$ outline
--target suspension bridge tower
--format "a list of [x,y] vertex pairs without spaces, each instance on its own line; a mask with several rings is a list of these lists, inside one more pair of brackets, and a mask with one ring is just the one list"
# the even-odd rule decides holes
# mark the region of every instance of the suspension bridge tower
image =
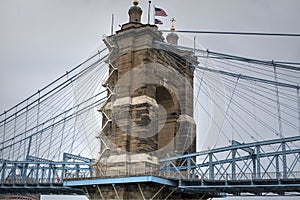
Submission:
[[[138,1],[134,1],[134,5],[129,10],[129,23],[123,24],[120,30],[115,34],[105,38],[104,41],[111,52],[107,61],[109,65],[109,76],[103,86],[107,87],[107,101],[99,110],[103,116],[101,133],[99,137],[101,144],[100,157],[94,167],[94,176],[108,179],[109,184],[100,184],[95,187],[85,187],[90,199],[106,199],[117,198],[121,199],[162,198],[190,198],[189,194],[182,194],[177,192],[169,185],[159,181],[155,182],[134,182],[146,175],[159,175],[160,164],[158,160],[165,157],[195,152],[196,141],[195,137],[196,127],[193,117],[193,65],[197,64],[197,60],[190,51],[180,50],[174,47],[165,48],[159,43],[164,43],[164,38],[156,25],[141,24],[142,9],[138,5]],[[178,36],[173,32],[166,37],[168,43],[177,44]],[[132,181],[119,183],[121,177],[125,177]],[[175,30],[173,24],[171,30]]]

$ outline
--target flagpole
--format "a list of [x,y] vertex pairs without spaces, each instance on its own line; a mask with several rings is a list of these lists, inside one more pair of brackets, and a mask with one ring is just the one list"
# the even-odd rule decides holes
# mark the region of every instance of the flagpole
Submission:
[[152,12],[153,16],[153,20],[155,26],[155,5],[153,5],[153,14]]
[[148,10],[148,24],[150,24],[150,13],[151,1],[149,1]]
[[114,14],[112,14],[111,28],[111,35],[113,35],[114,27]]

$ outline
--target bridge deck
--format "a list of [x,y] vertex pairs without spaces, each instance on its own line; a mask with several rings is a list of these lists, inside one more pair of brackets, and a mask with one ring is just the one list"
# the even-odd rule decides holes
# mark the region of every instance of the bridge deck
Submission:
[[46,195],[48,194],[67,195],[74,195],[72,194],[84,195],[84,192],[80,189],[76,188],[64,187],[62,183],[60,184],[38,184],[40,185],[34,184],[30,184],[26,185],[22,184],[14,184],[16,185],[9,184],[5,184],[1,185],[0,190],[0,197],[1,195],[2,194],[42,194]]
[[[133,190],[132,192],[138,193],[140,192],[145,194],[142,195],[146,195],[145,191],[142,190],[141,187],[146,188],[152,188],[152,190],[156,190],[155,194],[152,199],[156,198],[161,199],[172,199],[176,197],[176,199],[180,198],[189,199],[193,198],[200,199],[205,199],[210,198],[214,196],[225,196],[225,193],[219,193],[221,194],[214,193],[214,195],[201,191],[194,191],[182,189],[178,188],[180,180],[176,179],[172,179],[158,176],[149,175],[147,176],[128,176],[122,177],[100,178],[79,179],[67,180],[64,181],[64,186],[68,187],[79,188],[83,188],[87,192],[91,199],[98,198],[107,199],[103,196],[108,195],[116,194],[117,197],[120,189],[127,188]],[[109,198],[113,196],[105,196]]]
[[74,179],[66,179],[64,182],[64,186],[69,187],[79,187],[91,185],[100,185],[119,184],[138,183],[154,183],[161,184],[169,186],[177,186],[178,184],[176,180],[169,179],[161,177],[155,176],[129,176],[127,177],[120,177],[106,178],[102,178]]
[[284,195],[285,192],[293,192],[300,193],[300,179],[271,179],[265,180],[261,179],[245,180],[202,180],[196,179],[192,180],[176,179],[153,176],[132,176],[128,177],[106,178],[75,179],[77,180],[64,180],[64,186],[69,187],[79,188],[88,187],[95,187],[95,185],[113,185],[136,184],[140,184],[144,183],[165,185],[167,187],[172,188],[176,188],[183,192],[189,193],[192,192],[196,194],[209,194],[213,196],[223,196],[227,193],[228,194],[241,195],[245,193],[251,193],[256,195],[260,195],[263,193],[273,193],[281,195]]
[[178,188],[200,192],[215,193],[225,192],[225,193],[237,195],[244,193],[251,193],[256,195],[260,195],[262,193],[273,193],[282,195],[286,192],[293,192],[300,193],[300,179],[270,179],[266,180],[260,179],[255,179],[251,180],[227,180],[229,181],[223,180],[180,180],[179,183]]
[[15,178],[17,179],[0,179],[0,194],[77,194],[81,195],[85,193],[82,190],[82,189],[66,187],[63,185],[63,181],[61,179],[58,183],[56,179],[39,179],[38,181],[35,179],[31,179],[29,178],[24,181],[21,179]]

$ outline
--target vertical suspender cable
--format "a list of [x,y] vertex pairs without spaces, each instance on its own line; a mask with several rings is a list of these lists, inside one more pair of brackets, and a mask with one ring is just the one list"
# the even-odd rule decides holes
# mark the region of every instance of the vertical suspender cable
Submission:
[[[26,104],[25,119],[25,129],[24,130],[25,134],[24,138],[28,137],[27,136],[27,132],[28,120],[28,111],[29,113],[28,105],[28,101],[27,99]],[[24,141],[24,152],[26,152],[26,141]]]
[[27,158],[30,154],[31,145],[32,141],[32,136],[29,137],[28,145],[27,149],[26,158],[27,160]]
[[[4,113],[4,118],[3,122],[4,120],[3,129],[3,141],[5,141],[6,133],[6,110]],[[4,152],[1,152],[2,158],[3,160],[4,158]],[[2,148],[6,147],[5,146],[5,142],[3,142]]]
[[[280,103],[279,98],[279,92],[278,85],[275,85],[276,94],[277,104],[277,109],[278,119],[279,133],[279,137],[282,138],[283,138],[283,132],[282,128],[281,115]],[[277,82],[277,74],[276,67],[274,64],[274,74],[275,82]]]
[[297,94],[298,108],[298,120],[299,128],[298,126],[299,132],[299,137],[300,135],[300,96],[299,89],[299,85],[298,83]]
[[[13,139],[12,143],[13,142],[14,144],[16,134],[17,120],[18,115],[17,114],[17,108],[19,107],[16,107],[15,117],[14,121],[13,136],[14,134]],[[11,146],[13,147],[12,150],[13,148],[12,153],[12,159],[17,159],[15,158],[14,157],[16,152],[15,151],[15,145]]]
[[196,36],[194,36],[194,54],[196,51]]
[[[39,123],[40,107],[40,90],[38,90],[38,94],[37,109],[37,119],[36,132],[38,132],[39,128]],[[36,145],[35,149],[36,155],[34,156],[38,156],[39,151],[38,148],[38,133],[36,136]]]

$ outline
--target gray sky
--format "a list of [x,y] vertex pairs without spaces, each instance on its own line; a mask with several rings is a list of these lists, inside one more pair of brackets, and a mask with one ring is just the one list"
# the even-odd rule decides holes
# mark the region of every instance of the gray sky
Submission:
[[[15,105],[69,70],[87,58],[94,49],[102,43],[102,34],[110,35],[111,13],[115,14],[115,30],[119,29],[118,25],[128,22],[128,9],[132,4],[132,0],[0,0],[0,113]],[[176,30],[195,30],[264,32],[287,33],[300,33],[300,0],[228,0],[224,1],[216,0],[153,0],[154,4],[164,9],[170,15],[165,18],[160,18],[164,23],[160,28],[169,30],[171,17],[176,17]],[[197,35],[197,43],[213,51],[265,60],[300,61],[300,37],[286,38],[280,37],[242,36],[202,35]],[[180,44],[192,46],[193,34],[180,36]],[[147,22],[147,0],[140,0],[140,6],[144,9],[143,22]]]
[[[111,14],[115,14],[115,30],[119,29],[118,25],[128,21],[127,10],[132,4],[132,0],[17,0],[0,0],[0,86],[0,113],[8,109],[35,92],[87,58],[94,49],[102,43],[102,35],[110,34]],[[153,0],[153,4],[165,9],[169,16],[162,19],[165,24],[159,27],[167,30],[170,26],[170,18],[175,16],[177,30],[199,30],[232,31],[275,32],[300,33],[300,0],[294,0],[228,0],[224,1],[212,0],[190,0],[186,1],[174,0]],[[197,42],[210,50],[260,59],[273,60],[300,61],[300,38],[232,36],[210,35],[197,35]],[[142,0],[139,5],[144,9],[143,22],[147,22],[147,0]],[[181,36],[181,41],[185,45],[192,45],[192,39],[194,35]]]

